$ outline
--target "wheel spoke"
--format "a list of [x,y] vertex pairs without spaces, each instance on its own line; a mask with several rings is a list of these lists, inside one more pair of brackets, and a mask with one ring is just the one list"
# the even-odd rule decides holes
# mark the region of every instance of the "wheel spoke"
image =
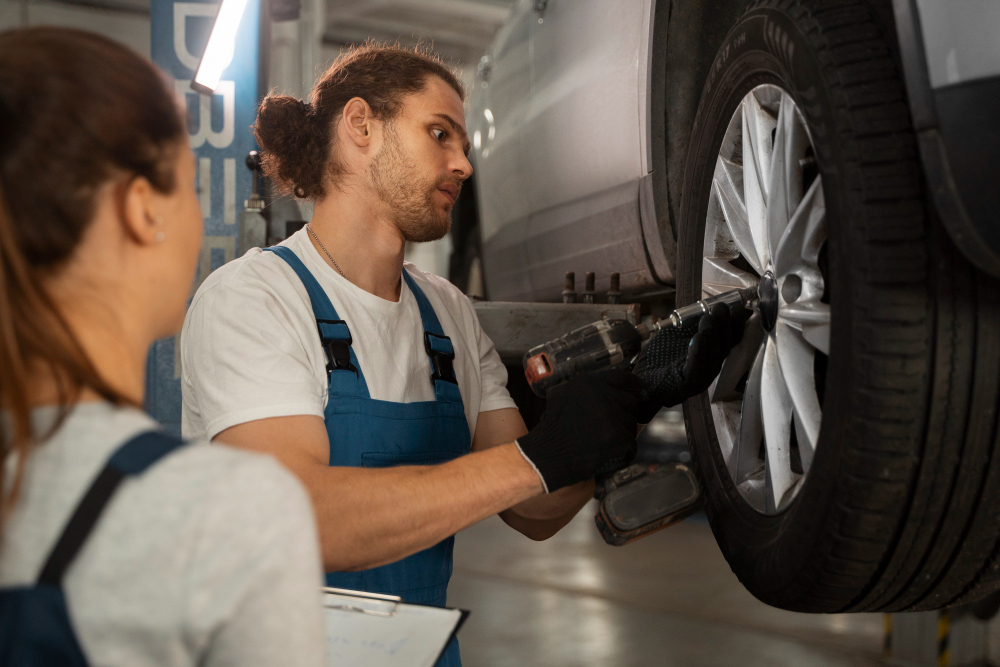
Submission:
[[829,351],[831,312],[829,304],[823,303],[816,298],[783,305],[778,310],[778,322],[800,330],[804,340],[816,349],[828,355]]
[[797,415],[793,413],[793,426],[795,430],[798,445],[800,460],[803,472],[803,477],[810,470],[816,447],[815,443],[811,446],[804,444],[808,438],[805,427]]
[[801,328],[802,325],[818,325],[822,324],[829,325],[831,318],[830,304],[823,303],[818,300],[810,300],[806,301],[797,301],[793,303],[780,305],[777,319],[800,325],[796,328]]
[[717,162],[713,183],[713,187],[729,231],[739,251],[750,263],[758,273],[762,273],[761,267],[748,219],[747,209],[744,200],[743,166],[720,156]]
[[775,273],[779,276],[783,276],[799,267],[805,266],[812,268],[816,267],[820,248],[826,239],[825,228],[825,206],[821,180],[818,176],[814,181],[791,217],[777,246],[773,260]]
[[766,202],[770,197],[769,184],[767,180],[771,170],[771,163],[773,151],[772,132],[776,128],[777,120],[769,111],[762,106],[756,94],[752,93],[746,99],[745,117],[747,121],[752,152],[744,152],[744,165],[747,161],[746,156],[752,154],[756,177]]
[[768,260],[765,225],[766,225],[766,194],[763,188],[758,153],[761,147],[754,144],[759,141],[754,138],[758,133],[755,109],[760,109],[756,99],[751,93],[743,104],[743,128],[742,135],[744,199],[754,250],[750,257],[756,256],[756,261],[749,260],[753,266],[766,266]]
[[789,224],[790,217],[802,199],[802,184],[803,178],[800,160],[805,156],[808,145],[808,137],[796,111],[794,102],[788,94],[782,93],[776,127],[774,143],[767,188],[768,192],[768,247],[770,257],[776,261],[775,256],[781,238]]
[[[713,403],[711,409],[713,421],[716,427],[717,438],[723,458],[728,466],[732,456],[738,434],[739,424],[739,404]],[[709,389],[710,394],[714,388],[714,384]]]
[[707,295],[713,295],[737,288],[754,287],[758,283],[758,279],[749,273],[733,266],[728,258],[706,257],[703,259],[702,280],[702,290]]
[[806,157],[810,142],[804,124],[790,95],[782,94],[781,119],[777,133],[783,135],[783,159],[785,166],[783,172],[785,179],[785,191],[787,199],[787,208],[789,212],[794,210],[803,197],[803,173],[801,160]]
[[728,462],[731,476],[738,486],[746,477],[760,468],[760,446],[763,435],[763,429],[761,405],[761,384],[764,353],[764,348],[762,345],[756,354],[744,394],[738,437],[733,453]]
[[824,354],[829,355],[830,343],[830,324],[818,324],[816,325],[803,325],[802,330],[803,338],[818,350]]
[[814,199],[811,204],[811,209],[807,212],[803,212],[803,217],[806,218],[801,248],[801,257],[808,266],[817,266],[820,251],[827,238],[825,200],[821,176],[817,176],[810,187],[810,191],[815,189]]
[[804,466],[807,459],[811,461],[819,436],[822,417],[822,411],[816,392],[814,370],[814,347],[804,340],[801,332],[786,323],[778,322],[775,329],[775,337],[779,364],[791,401],[797,428],[796,432],[800,455]]
[[766,456],[765,460],[767,489],[766,510],[776,512],[786,492],[796,483],[796,475],[791,469],[791,451],[792,401],[781,370],[775,340],[769,337],[764,349],[761,382],[761,404]]
[[755,314],[747,321],[741,342],[733,348],[727,356],[717,379],[710,394],[712,402],[739,400],[740,395],[736,387],[745,374],[750,370],[760,351],[764,341],[765,333],[760,323],[759,314]]
[[769,172],[763,172],[767,180],[767,214],[766,223],[768,256],[774,259],[780,237],[788,225],[789,217],[789,196],[787,185],[788,158],[786,149],[789,109],[794,116],[794,112],[785,102],[791,98],[782,93],[776,128],[771,162]]

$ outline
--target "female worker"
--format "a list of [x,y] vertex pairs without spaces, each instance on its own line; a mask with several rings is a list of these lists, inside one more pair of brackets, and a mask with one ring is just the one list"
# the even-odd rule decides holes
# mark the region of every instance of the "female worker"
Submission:
[[0,461],[0,499],[0,664],[203,665],[321,665],[324,661],[320,592],[321,574],[314,520],[307,497],[295,478],[269,458],[202,443],[183,444],[157,432],[157,424],[141,411],[147,350],[154,340],[175,334],[181,327],[201,241],[202,219],[194,186],[194,160],[172,86],[147,60],[104,38],[68,29],[30,28],[0,34]]

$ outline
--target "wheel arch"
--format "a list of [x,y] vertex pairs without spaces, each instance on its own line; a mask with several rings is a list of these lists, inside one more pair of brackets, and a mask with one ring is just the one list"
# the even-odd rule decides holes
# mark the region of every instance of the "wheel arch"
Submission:
[[695,117],[706,79],[717,52],[726,35],[747,6],[747,0],[723,0],[707,4],[699,0],[655,0],[653,20],[650,66],[649,149],[652,159],[652,169],[642,196],[650,202],[655,225],[644,225],[647,231],[656,230],[660,239],[646,238],[647,244],[660,242],[672,275],[676,277],[676,223],[679,219],[686,159]]

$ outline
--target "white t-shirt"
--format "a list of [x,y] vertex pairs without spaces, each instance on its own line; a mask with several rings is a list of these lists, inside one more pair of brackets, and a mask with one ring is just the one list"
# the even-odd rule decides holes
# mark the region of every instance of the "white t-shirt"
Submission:
[[[184,436],[209,439],[231,426],[259,419],[297,415],[324,416],[328,388],[325,357],[309,297],[304,286],[291,267],[277,255],[256,248],[212,273],[197,292],[188,311],[181,337],[182,425]],[[434,400],[430,361],[424,349],[423,331],[417,301],[403,280],[399,302],[386,301],[359,288],[336,272],[312,245],[304,228],[281,244],[290,248],[303,262],[327,294],[341,319],[350,326],[354,350],[372,398],[401,403]],[[452,283],[405,263],[405,268],[427,297],[455,350],[454,368],[472,436],[480,412],[516,406],[506,390],[507,373],[493,345],[480,326],[471,302]]]
[[[121,483],[62,581],[72,625],[89,664],[120,667],[253,666],[289,665],[321,667],[326,661],[321,595],[322,573],[315,524],[309,499],[298,480],[270,457],[201,442],[171,453],[140,475]],[[64,525],[114,450],[133,436],[158,426],[140,410],[101,403],[79,404],[56,433],[29,454],[16,506],[4,525],[0,545],[0,587],[34,584]],[[32,414],[37,432],[45,432],[54,421],[55,408],[42,408]],[[5,473],[11,481],[16,465],[15,456],[8,456]]]

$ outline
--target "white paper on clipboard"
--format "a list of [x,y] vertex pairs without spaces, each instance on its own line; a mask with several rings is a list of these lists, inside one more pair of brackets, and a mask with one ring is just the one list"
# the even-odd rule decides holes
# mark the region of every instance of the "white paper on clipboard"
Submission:
[[433,667],[448,643],[469,613],[462,610],[403,603],[398,597],[324,587],[323,599],[329,664],[341,667]]

